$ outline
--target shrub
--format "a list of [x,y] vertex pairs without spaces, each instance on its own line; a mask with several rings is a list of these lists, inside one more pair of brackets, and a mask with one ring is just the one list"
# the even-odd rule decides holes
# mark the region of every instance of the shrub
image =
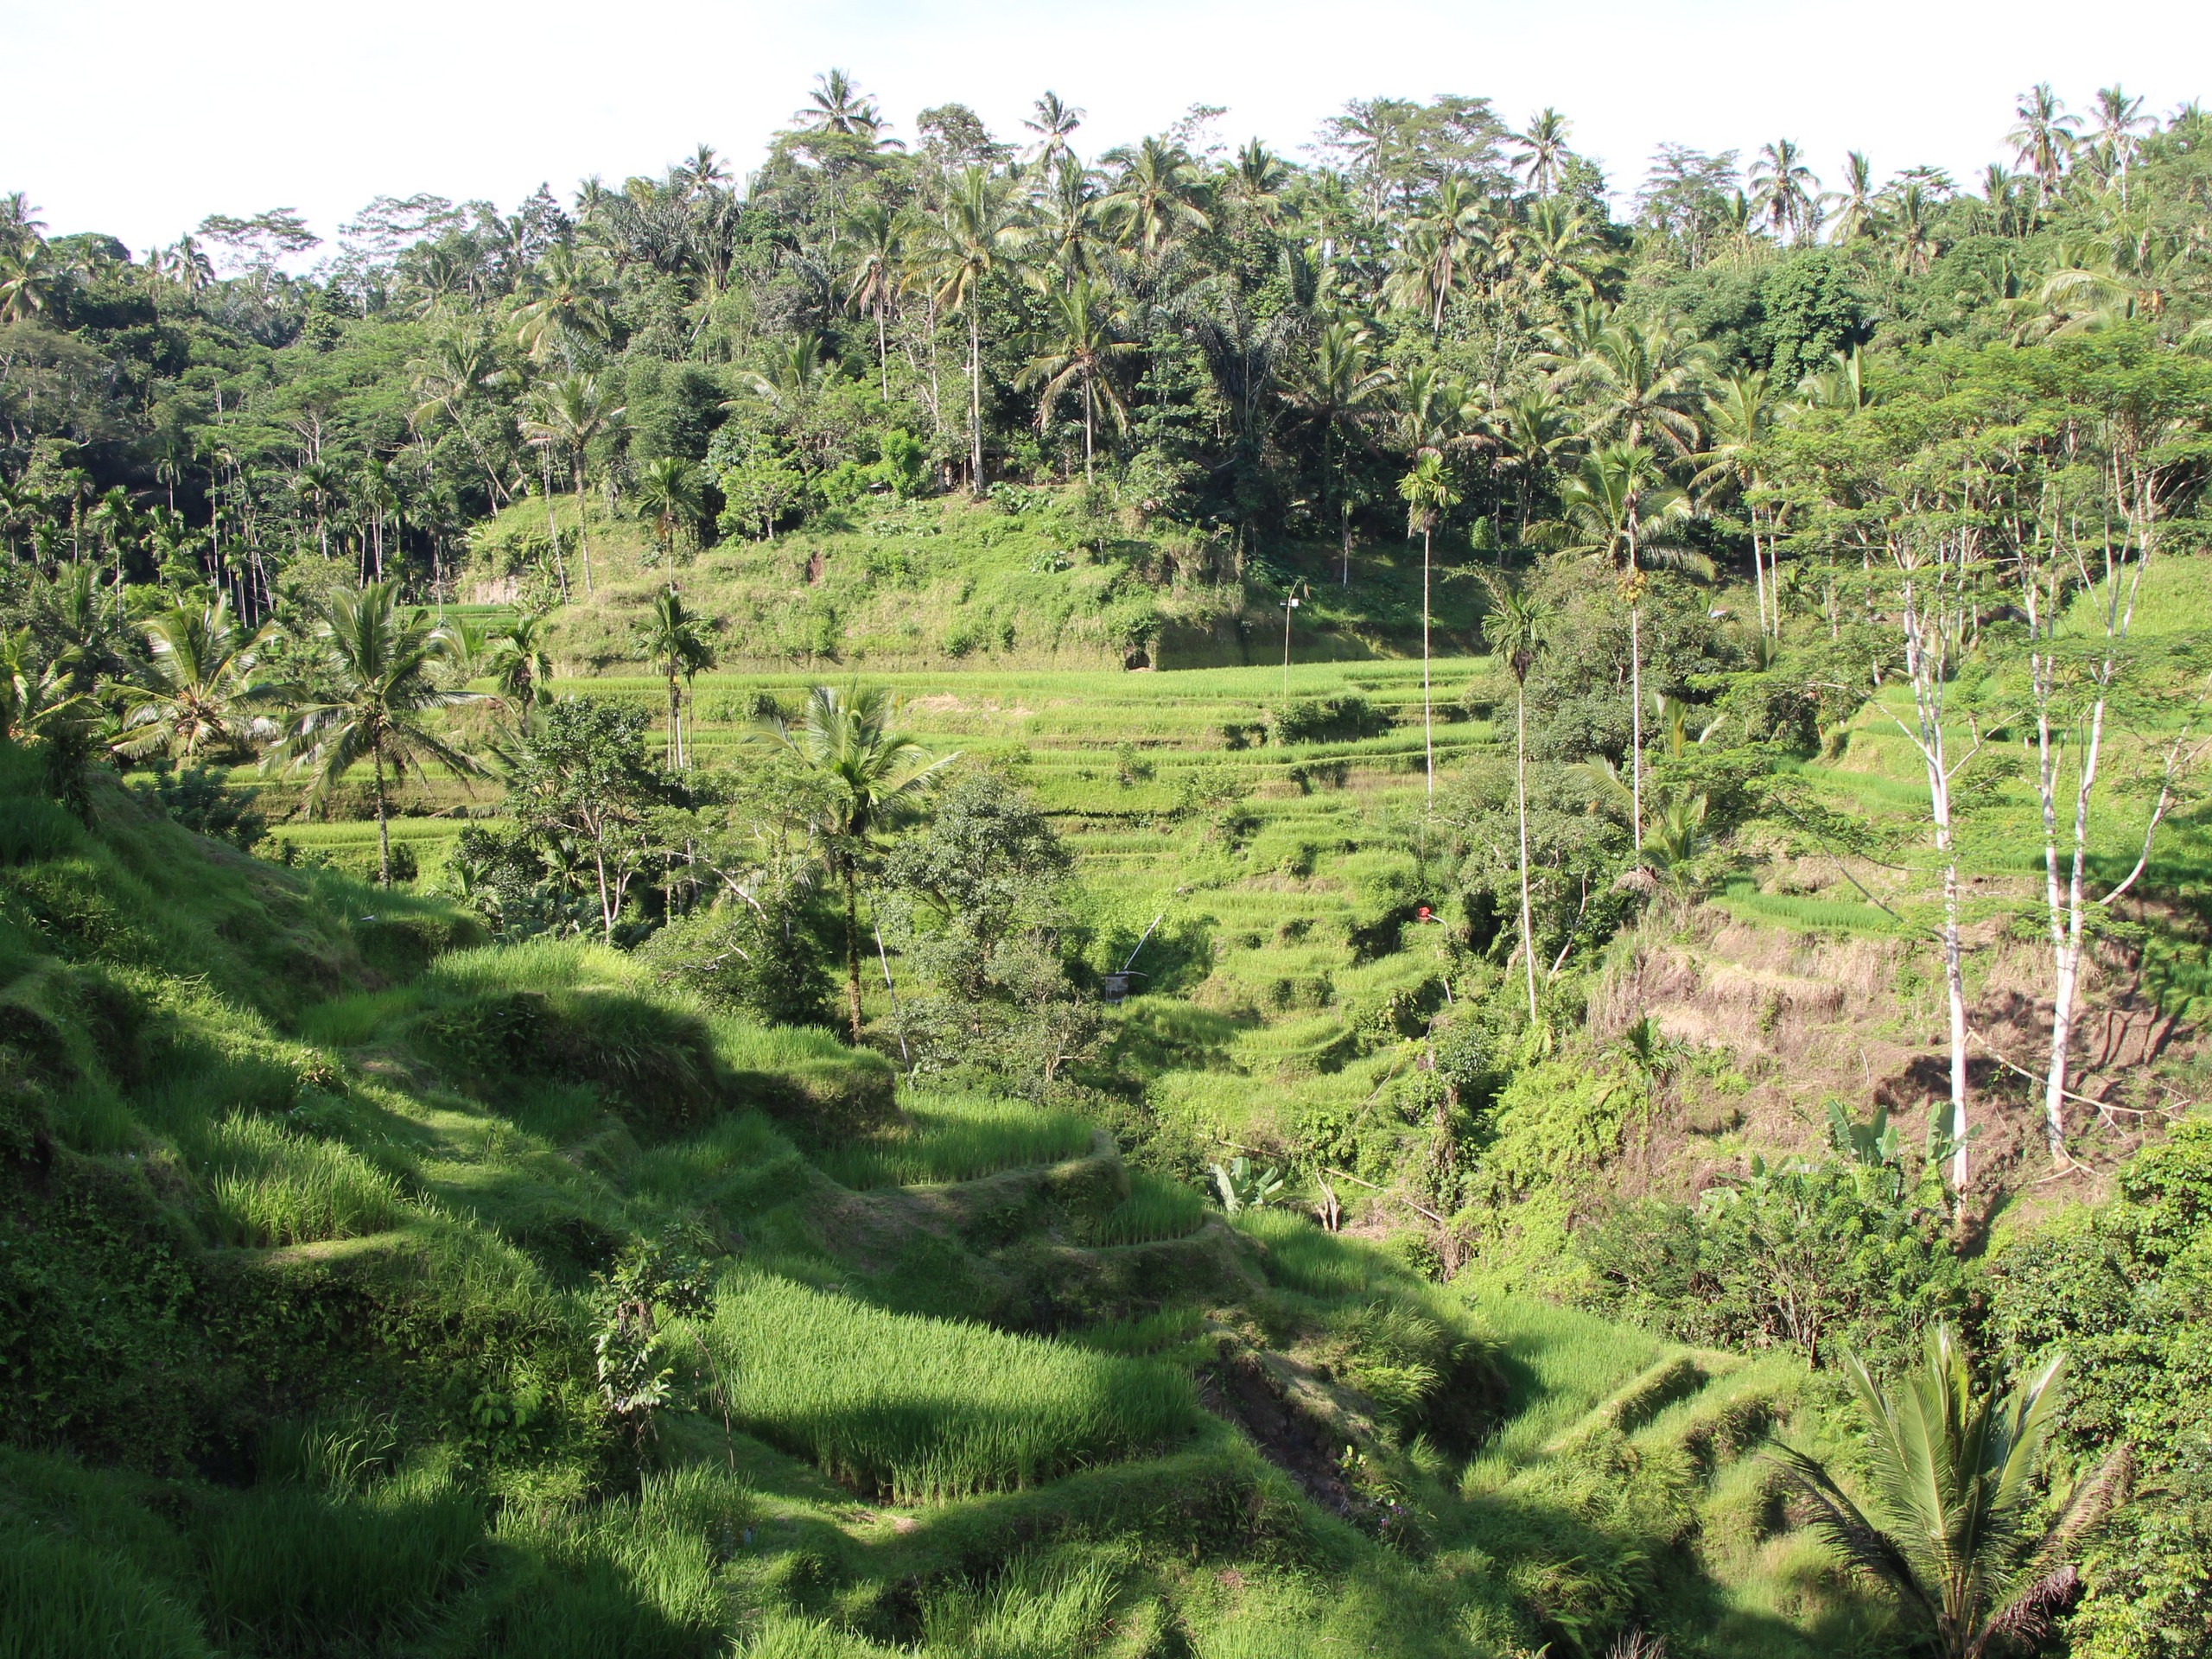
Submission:
[[1332,696],[1294,700],[1268,715],[1274,741],[1283,744],[1357,741],[1379,736],[1389,731],[1394,722],[1388,713],[1376,709],[1361,694],[1351,693]]

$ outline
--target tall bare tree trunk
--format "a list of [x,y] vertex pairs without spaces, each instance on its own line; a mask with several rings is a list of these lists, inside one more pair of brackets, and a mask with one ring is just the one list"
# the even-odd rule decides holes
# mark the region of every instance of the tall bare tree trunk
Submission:
[[1642,849],[1641,783],[1642,707],[1640,687],[1640,601],[1632,601],[1630,607],[1631,625],[1631,702],[1632,707],[1631,780],[1632,834],[1636,849]]
[[1433,733],[1433,712],[1431,691],[1430,649],[1431,620],[1430,606],[1431,580],[1431,530],[1425,527],[1423,532],[1424,559],[1423,565],[1423,606],[1422,610],[1424,727],[1427,797],[1429,804],[1433,810],[1435,778]]
[[972,493],[979,500],[986,493],[983,469],[983,447],[980,398],[980,320],[978,313],[980,296],[971,294],[969,308],[970,343],[969,366],[971,386],[971,439]]
[[1532,916],[1529,887],[1527,811],[1525,778],[1525,685],[1516,688],[1516,791],[1519,842],[1519,891],[1522,955],[1524,958],[1529,1016],[1532,1027],[1538,1016],[1536,983],[1534,964]]
[[375,799],[379,844],[379,886],[387,889],[391,886],[390,842],[388,823],[389,818],[381,744],[372,747]]
[[846,948],[849,984],[849,1003],[851,1041],[857,1047],[862,1040],[862,1018],[860,960],[857,930],[856,884],[855,873],[849,864],[843,872],[846,917]]

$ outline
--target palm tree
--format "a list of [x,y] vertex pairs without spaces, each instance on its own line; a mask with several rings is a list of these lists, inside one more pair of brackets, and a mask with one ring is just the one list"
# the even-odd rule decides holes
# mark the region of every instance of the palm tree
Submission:
[[1816,219],[1815,206],[1820,182],[1803,160],[1802,149],[1794,141],[1784,138],[1764,145],[1749,171],[1750,206],[1754,215],[1765,220],[1777,235],[1800,238],[1808,234]]
[[983,437],[981,409],[980,327],[982,289],[989,276],[1027,239],[1027,232],[1010,206],[1007,188],[987,166],[970,165],[954,181],[940,214],[930,223],[928,243],[916,275],[931,288],[934,303],[948,310],[965,310],[969,322],[971,404],[971,488],[977,497],[984,493]]
[[1419,454],[1413,467],[1400,482],[1399,493],[1408,505],[1408,535],[1419,531],[1423,543],[1422,615],[1424,722],[1427,798],[1433,809],[1435,780],[1430,668],[1432,542],[1433,531],[1441,515],[1455,499],[1441,455],[1433,450]]
[[[587,594],[593,593],[593,579],[585,512],[588,445],[617,428],[626,410],[621,407],[607,408],[595,376],[587,373],[571,373],[534,389],[527,404],[523,430],[526,441],[549,455],[556,447],[567,450],[579,520],[579,543]],[[558,524],[554,527],[556,559],[558,555]],[[563,574],[563,598],[567,597]]]
[[1824,194],[1821,200],[1832,206],[1827,221],[1832,241],[1841,245],[1868,235],[1880,218],[1870,160],[1863,151],[1847,151],[1844,189]]
[[330,507],[342,494],[341,479],[334,466],[317,461],[310,461],[298,467],[292,482],[295,493],[311,505],[315,516],[319,551],[323,559],[328,558],[327,521]]
[[672,556],[674,537],[680,526],[696,526],[705,511],[705,497],[696,467],[681,455],[662,455],[645,461],[639,472],[635,493],[641,512],[652,519],[663,558]]
[[519,614],[486,643],[486,665],[503,700],[520,712],[550,702],[554,665],[546,644],[547,621],[542,613]]
[[897,289],[904,248],[905,223],[899,215],[879,202],[867,202],[847,214],[842,238],[853,251],[855,264],[847,291],[847,302],[861,311],[874,313],[879,350],[879,363],[884,396],[888,400],[887,314]]
[[578,366],[579,346],[607,341],[614,333],[607,289],[568,244],[555,244],[527,276],[525,290],[531,296],[517,314],[517,340],[534,359],[541,360],[557,348],[572,373]]
[[426,779],[428,764],[434,761],[466,778],[481,775],[481,765],[427,728],[423,717],[435,709],[472,700],[474,693],[441,688],[435,671],[454,654],[451,639],[419,607],[402,612],[396,581],[334,595],[321,609],[314,632],[323,651],[322,674],[314,691],[295,691],[287,734],[264,764],[283,760],[314,773],[313,789],[319,796],[365,759],[372,764],[379,847],[379,884],[391,886],[388,787],[410,774]]
[[226,748],[238,741],[250,727],[242,712],[255,694],[254,677],[261,648],[273,630],[269,624],[249,634],[235,621],[226,597],[201,607],[179,607],[144,625],[152,661],[146,683],[125,689],[124,728],[139,734],[115,745],[118,753],[135,760],[160,751],[177,755],[189,766],[204,747]]
[[1463,278],[1467,262],[1489,239],[1482,224],[1481,201],[1463,181],[1449,178],[1437,189],[1429,212],[1408,227],[1392,275],[1385,285],[1386,296],[1402,309],[1422,312],[1431,323],[1433,337],[1440,336],[1441,322],[1448,300]]
[[1631,787],[1634,839],[1643,839],[1641,750],[1643,716],[1640,677],[1640,609],[1646,569],[1680,569],[1709,577],[1713,569],[1711,559],[1682,545],[1681,537],[1690,512],[1686,493],[1661,481],[1646,451],[1617,443],[1585,456],[1576,473],[1564,482],[1560,492],[1561,515],[1550,530],[1561,550],[1591,557],[1614,574],[1630,614]]
[[1155,266],[1166,249],[1186,234],[1211,229],[1211,220],[1198,204],[1202,171],[1183,146],[1159,137],[1146,137],[1131,156],[1102,207],[1109,219],[1120,228],[1124,243],[1147,266]]
[[681,728],[683,694],[678,679],[689,683],[701,670],[713,665],[715,652],[697,616],[687,610],[673,581],[655,596],[652,609],[639,632],[638,644],[643,654],[664,679],[667,698],[667,753],[670,768],[681,771],[689,765]]
[[1539,386],[1505,401],[1484,422],[1485,434],[1505,465],[1512,469],[1519,506],[1519,534],[1524,542],[1528,534],[1535,480],[1553,472],[1577,443],[1578,435],[1565,404]]
[[1101,261],[1097,232],[1105,199],[1097,193],[1097,175],[1071,156],[1063,159],[1043,188],[1034,193],[1033,202],[1038,219],[1036,232],[1041,263],[1057,270],[1065,280],[1096,274]]
[[[1340,585],[1348,588],[1353,502],[1344,485],[1341,429],[1357,427],[1373,397],[1393,381],[1391,371],[1376,363],[1367,331],[1346,321],[1332,321],[1314,338],[1312,353],[1292,387],[1291,397],[1321,426],[1325,473],[1335,484],[1342,535]],[[1327,466],[1333,455],[1336,463],[1332,473]]]
[[411,413],[410,423],[419,430],[440,415],[449,421],[462,435],[479,467],[484,471],[491,499],[495,506],[505,493],[497,472],[468,423],[467,415],[504,377],[487,332],[477,329],[445,335],[436,340],[414,365],[413,387],[421,400]]
[[2117,83],[2097,92],[2095,143],[2118,182],[2123,211],[2128,203],[2128,175],[2144,132],[2155,127],[2154,120],[2143,113],[2144,98],[2127,96]]
[[1024,118],[1021,125],[1039,136],[1032,146],[1032,163],[1048,174],[1059,162],[1072,156],[1071,135],[1082,124],[1087,111],[1067,105],[1055,92],[1048,90],[1033,105],[1033,116]]
[[2031,1484],[2036,1462],[2057,1415],[2064,1356],[2055,1357],[2003,1398],[1975,1393],[1966,1355],[1951,1331],[1939,1323],[1928,1334],[1923,1360],[1894,1392],[1876,1382],[1859,1357],[1847,1356],[1845,1368],[1867,1424],[1868,1471],[1882,1525],[1868,1516],[1814,1458],[1785,1447],[1776,1459],[1812,1505],[1814,1525],[1847,1562],[1885,1582],[1928,1650],[1948,1659],[1979,1659],[2001,1644],[2035,1643],[2073,1597],[2080,1580],[2070,1557],[2088,1533],[2126,1495],[2131,1460],[2124,1446],[2073,1489],[2047,1527],[2031,1530],[2038,1500]]
[[935,760],[910,738],[888,728],[894,711],[888,693],[879,689],[849,696],[833,687],[814,688],[796,731],[779,713],[760,728],[757,734],[782,747],[828,788],[814,826],[828,864],[844,892],[849,1024],[855,1046],[861,1039],[861,969],[856,896],[858,875],[878,833],[911,817],[939,774],[960,757],[956,753]]
[[1492,650],[1502,654],[1516,686],[1516,791],[1519,842],[1518,862],[1522,955],[1524,958],[1529,1019],[1533,1026],[1538,1016],[1530,895],[1526,782],[1526,681],[1539,655],[1545,649],[1554,613],[1539,599],[1494,576],[1486,578],[1493,605],[1481,625]]
[[[1762,480],[1760,446],[1771,435],[1777,408],[1764,371],[1747,371],[1724,377],[1707,397],[1706,410],[1707,448],[1694,458],[1700,468],[1692,479],[1692,487],[1712,503],[1731,495],[1750,496]],[[1761,632],[1779,635],[1781,624],[1778,602],[1769,626],[1767,557],[1761,538],[1764,505],[1754,498],[1748,505]]]
[[806,105],[793,113],[792,120],[802,126],[851,136],[872,137],[881,123],[874,99],[861,92],[847,70],[833,67],[824,74],[817,74]]
[[1524,174],[1531,188],[1541,198],[1548,198],[1558,187],[1566,162],[1573,154],[1567,144],[1572,124],[1560,111],[1549,106],[1531,118],[1526,132],[1511,136],[1507,141],[1522,152],[1514,163],[1515,171]]
[[1043,346],[1021,372],[1020,385],[1039,388],[1039,429],[1042,433],[1063,396],[1071,388],[1079,388],[1083,400],[1086,484],[1092,480],[1096,409],[1102,400],[1119,427],[1127,429],[1127,404],[1107,371],[1114,362],[1139,353],[1141,346],[1115,335],[1100,290],[1089,278],[1079,278],[1068,289],[1048,296],[1049,331],[1039,342]]
[[1700,435],[1696,419],[1711,359],[1709,350],[1688,328],[1673,322],[1639,322],[1616,314],[1607,317],[1590,346],[1567,364],[1553,377],[1556,389],[1584,395],[1591,403],[1586,430],[1592,437],[1618,435],[1630,447],[1642,447],[1649,434],[1681,455],[1691,452]]
[[2037,203],[2039,209],[2056,189],[2067,163],[2079,141],[2080,118],[2067,113],[2048,83],[2038,83],[2021,97],[2016,108],[2017,124],[2006,139],[2013,146],[2016,162],[2032,172],[2037,181]]

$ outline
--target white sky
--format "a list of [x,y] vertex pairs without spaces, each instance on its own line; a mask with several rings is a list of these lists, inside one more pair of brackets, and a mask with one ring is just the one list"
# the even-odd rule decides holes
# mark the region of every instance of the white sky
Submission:
[[1510,123],[1549,103],[1570,115],[1577,147],[1603,162],[1617,190],[1632,189],[1657,142],[1750,151],[1778,135],[1801,140],[1823,180],[1834,181],[1847,148],[1866,148],[1881,175],[1921,161],[1949,167],[1965,181],[2000,155],[2016,93],[2045,78],[2077,109],[2114,79],[2159,111],[2212,91],[2212,7],[2199,0],[2144,0],[2091,16],[2074,0],[1584,0],[1567,7],[1512,0],[1118,0],[1056,6],[995,0],[381,0],[369,6],[266,0],[0,0],[0,190],[26,189],[55,233],[99,228],[138,249],[172,239],[209,213],[296,207],[326,237],[375,194],[490,197],[506,208],[544,179],[565,199],[582,175],[657,172],[703,139],[748,169],[823,68],[846,67],[909,138],[917,109],[961,100],[1010,137],[1031,99],[1049,86],[1090,113],[1078,141],[1090,153],[1161,128],[1195,101],[1229,105],[1222,136],[1294,151],[1347,98],[1453,92],[1491,97]]

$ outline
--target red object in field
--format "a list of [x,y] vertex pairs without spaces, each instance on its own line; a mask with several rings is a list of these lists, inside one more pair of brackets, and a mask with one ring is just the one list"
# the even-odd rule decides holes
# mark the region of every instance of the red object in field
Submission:
[[1425,923],[1431,919],[1432,913],[1429,906],[1424,905],[1417,906],[1416,921]]

